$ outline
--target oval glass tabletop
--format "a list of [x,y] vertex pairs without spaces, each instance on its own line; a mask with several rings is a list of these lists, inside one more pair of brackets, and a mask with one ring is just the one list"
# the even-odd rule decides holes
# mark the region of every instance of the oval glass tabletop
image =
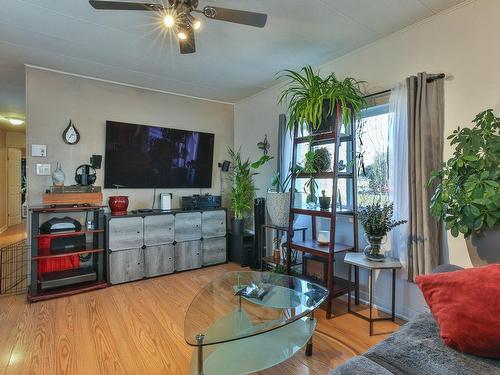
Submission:
[[230,272],[212,281],[201,290],[193,300],[186,314],[184,329],[185,340],[189,345],[200,346],[218,344],[261,334],[292,323],[309,314],[323,303],[328,294],[327,289],[319,285],[296,277],[267,272],[249,272]]

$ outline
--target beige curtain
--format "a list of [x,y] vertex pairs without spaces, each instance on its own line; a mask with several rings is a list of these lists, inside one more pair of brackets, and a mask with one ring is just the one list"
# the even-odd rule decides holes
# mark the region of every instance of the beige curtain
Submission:
[[441,249],[441,222],[431,217],[429,205],[434,188],[426,186],[432,170],[436,170],[441,166],[443,156],[444,98],[444,81],[441,76],[419,73],[418,76],[407,77],[408,101],[408,148],[409,170],[409,225],[410,239],[408,259],[408,279],[414,281],[416,276],[429,273],[439,264]]

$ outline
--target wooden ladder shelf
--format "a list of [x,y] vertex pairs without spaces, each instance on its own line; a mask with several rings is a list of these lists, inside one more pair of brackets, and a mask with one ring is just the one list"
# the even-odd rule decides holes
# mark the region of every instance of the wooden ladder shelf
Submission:
[[[332,171],[309,174],[309,173],[292,174],[291,191],[296,191],[297,178],[332,179],[331,207],[328,211],[317,208],[305,207],[296,207],[295,202],[295,194],[291,194],[289,224],[289,233],[293,233],[295,215],[306,215],[311,217],[312,228],[312,239],[304,240],[290,236],[288,240],[288,248],[323,259],[327,262],[326,285],[330,292],[327,300],[326,311],[327,320],[332,317],[332,299],[348,293],[348,280],[335,276],[334,269],[335,254],[358,250],[358,222],[356,194],[357,190],[357,175],[355,158],[356,154],[356,132],[354,115],[347,134],[341,134],[341,107],[337,105],[333,115],[331,116],[330,131],[305,136],[299,135],[299,126],[295,126],[292,153],[292,165],[297,166],[297,147],[302,144],[307,144],[310,150],[315,146],[320,146],[333,144],[334,148]],[[335,242],[337,216],[352,216],[353,234],[352,245]],[[329,218],[330,239],[329,244],[325,245],[317,243],[316,218]],[[338,179],[345,179],[351,183],[346,183],[346,189],[350,191],[350,209],[337,208],[338,196]],[[341,143],[345,143],[348,148],[345,171],[339,171],[339,155]],[[356,270],[353,287],[355,291],[355,303],[359,304],[359,275]],[[287,262],[287,269],[289,273],[291,265]]]

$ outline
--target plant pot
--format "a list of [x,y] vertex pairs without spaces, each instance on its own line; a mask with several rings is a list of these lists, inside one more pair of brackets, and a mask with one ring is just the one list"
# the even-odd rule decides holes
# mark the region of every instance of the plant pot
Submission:
[[108,201],[111,212],[112,215],[117,216],[126,215],[129,202],[128,196],[110,196]]
[[280,263],[281,259],[281,251],[278,249],[274,249],[273,254],[273,258],[275,263],[278,264]]
[[335,115],[333,112],[329,114],[330,109],[331,105],[331,101],[327,99],[326,99],[324,100],[323,101],[323,108],[322,113],[321,122],[318,127],[318,128],[312,130],[313,135],[314,134],[326,132],[331,132],[332,130],[333,116]]
[[327,210],[331,208],[331,197],[324,196],[320,196],[322,197],[319,197],[319,204],[321,209],[323,210]]
[[385,259],[385,255],[381,253],[381,246],[383,243],[384,236],[371,236],[365,234],[365,238],[369,244],[369,245],[365,247],[364,252],[365,257],[370,260],[375,261],[382,261]]
[[290,192],[267,192],[267,210],[272,224],[281,227],[288,227],[289,223],[290,197]]
[[499,224],[491,228],[477,232],[473,232],[470,236],[466,238],[466,243],[470,258],[473,265],[475,267],[481,266],[494,263],[500,263],[500,252],[499,248],[500,238],[500,224]]

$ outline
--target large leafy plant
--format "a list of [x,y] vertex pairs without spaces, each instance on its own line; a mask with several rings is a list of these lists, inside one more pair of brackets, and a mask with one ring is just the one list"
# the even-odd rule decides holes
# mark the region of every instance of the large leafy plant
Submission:
[[[353,114],[357,116],[365,105],[364,95],[361,90],[360,86],[363,82],[349,77],[339,81],[333,73],[323,79],[309,66],[305,66],[300,71],[284,70],[278,74],[278,79],[283,78],[287,78],[288,82],[280,94],[278,101],[281,105],[286,103],[289,115],[288,127],[291,132],[298,123],[302,132],[305,124],[310,129],[317,129],[320,125],[325,114],[323,109],[327,109],[326,114],[327,116],[332,114],[335,108],[335,104],[340,105],[342,112],[342,122],[346,126],[351,123]],[[326,100],[328,104],[328,108],[324,108]]]
[[265,154],[258,160],[252,163],[249,159],[244,160],[241,156],[240,150],[236,151],[230,148],[229,147],[228,152],[232,162],[228,177],[232,184],[231,193],[231,204],[235,218],[240,220],[245,218],[252,209],[256,190],[253,177],[258,174],[256,170],[273,158]]
[[438,218],[444,220],[446,229],[456,238],[460,233],[467,237],[474,231],[480,231],[500,224],[500,119],[494,115],[493,110],[489,109],[478,114],[473,121],[474,125],[472,128],[458,128],[448,138],[455,147],[453,155],[439,170],[432,173],[429,183],[438,182],[430,203],[431,213]]
[[374,203],[370,205],[360,208],[359,213],[359,218],[367,236],[383,237],[395,227],[400,225],[406,223],[406,220],[393,220],[393,203],[387,204]]

